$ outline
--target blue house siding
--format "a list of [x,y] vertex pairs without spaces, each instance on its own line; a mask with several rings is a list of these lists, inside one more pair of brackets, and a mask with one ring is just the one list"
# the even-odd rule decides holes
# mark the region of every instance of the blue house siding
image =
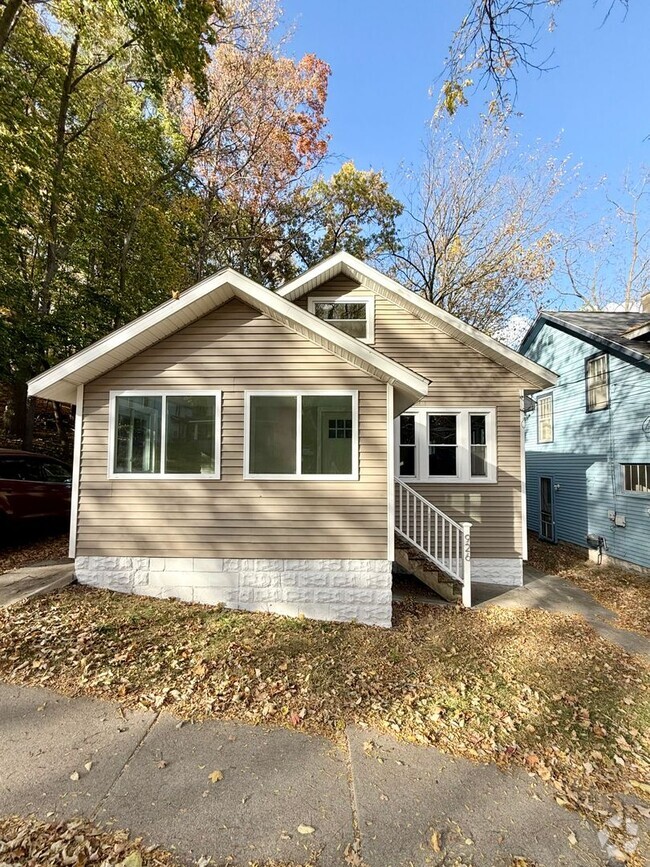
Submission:
[[[527,356],[560,374],[558,385],[540,394],[553,393],[554,442],[539,444],[537,434],[537,410],[526,415],[526,447],[528,527],[539,533],[539,477],[550,476],[553,482],[555,539],[585,546],[588,533],[605,537],[608,555],[650,568],[650,495],[624,493],[621,464],[626,463],[650,463],[650,432],[644,432],[643,424],[650,416],[650,370],[608,352],[610,391],[609,409],[586,413],[585,361],[601,351],[600,347],[545,322],[524,351]],[[625,518],[626,527],[619,527],[607,516],[610,512]]]

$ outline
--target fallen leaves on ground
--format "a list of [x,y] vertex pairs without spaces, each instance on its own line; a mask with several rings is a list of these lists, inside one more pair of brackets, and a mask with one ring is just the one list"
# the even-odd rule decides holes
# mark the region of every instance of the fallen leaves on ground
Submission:
[[[0,677],[11,682],[48,687],[70,695],[86,695],[119,701],[123,706],[168,710],[185,719],[234,719],[254,724],[273,724],[338,737],[348,723],[376,727],[403,738],[476,760],[521,765],[553,787],[559,804],[593,811],[596,791],[610,797],[619,791],[643,800],[650,781],[650,667],[598,636],[583,618],[538,610],[440,608],[410,604],[395,606],[395,627],[389,630],[353,624],[320,622],[132,596],[73,585],[57,593],[0,611]],[[372,753],[372,740],[363,749]]]
[[25,867],[67,867],[72,864],[81,867],[91,864],[101,867],[173,867],[180,867],[181,863],[170,853],[154,847],[145,847],[140,839],[131,839],[126,831],[102,831],[88,821],[81,819],[65,822],[50,822],[40,821],[33,817],[13,817],[0,819],[0,863]]
[[530,533],[529,538],[529,564],[540,571],[567,579],[589,593],[602,605],[616,613],[618,626],[637,632],[650,639],[650,575],[613,566],[600,566],[590,561],[586,550],[573,545],[563,543],[555,544],[545,543]]
[[68,533],[55,532],[51,533],[29,534],[25,531],[22,535],[18,536],[14,543],[0,545],[0,573],[24,567],[31,564],[49,560],[59,560],[68,557]]
[[[144,845],[140,838],[131,839],[126,831],[105,830],[84,819],[55,822],[40,821],[34,817],[12,816],[0,819],[0,865],[8,867],[80,867],[176,867],[187,867],[188,861],[158,847]],[[248,867],[316,867],[317,861],[313,860],[300,864],[290,862],[273,860],[262,862],[248,862]],[[196,867],[205,867],[222,862],[204,856],[195,862]],[[226,855],[226,863],[232,863]]]

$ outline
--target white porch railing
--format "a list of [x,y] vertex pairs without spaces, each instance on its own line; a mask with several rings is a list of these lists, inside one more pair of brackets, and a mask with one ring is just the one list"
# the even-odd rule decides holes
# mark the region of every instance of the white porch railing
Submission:
[[395,519],[395,530],[412,545],[422,552],[441,570],[462,584],[462,602],[465,607],[471,607],[471,559],[470,534],[471,522],[458,523],[429,502],[401,479],[396,478]]

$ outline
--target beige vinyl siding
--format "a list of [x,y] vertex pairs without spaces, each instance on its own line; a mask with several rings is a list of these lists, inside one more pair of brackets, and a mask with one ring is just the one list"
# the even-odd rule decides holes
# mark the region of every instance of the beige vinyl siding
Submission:
[[[442,407],[497,407],[497,483],[411,484],[417,491],[453,518],[472,522],[472,556],[479,558],[497,558],[520,557],[522,552],[521,450],[520,389],[527,386],[523,380],[478,352],[416,317],[382,295],[375,294],[375,337],[374,348],[431,380],[429,395],[418,405]],[[310,293],[309,298],[348,293],[367,296],[371,290],[346,277],[336,277]],[[307,308],[307,295],[296,302]]]
[[[240,302],[234,300],[87,385],[84,402],[77,556],[177,556],[241,558],[337,558],[386,559],[387,551],[386,385]],[[359,481],[243,480],[244,389],[359,389]],[[158,388],[221,389],[222,397],[221,480],[108,480],[107,475],[108,451],[109,390]]]

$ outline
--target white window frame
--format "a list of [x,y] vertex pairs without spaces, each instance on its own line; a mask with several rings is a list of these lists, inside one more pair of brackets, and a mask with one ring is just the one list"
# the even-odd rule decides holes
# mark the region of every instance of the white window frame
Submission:
[[[554,399],[553,392],[548,392],[544,394],[538,395],[536,399],[536,420],[537,428],[536,432],[538,444],[548,444],[554,442]],[[550,437],[547,439],[540,439],[540,422],[542,421],[540,409],[541,402],[546,400],[550,400],[550,414],[549,418],[550,422]]]
[[[396,461],[397,474],[400,478],[413,480],[417,478],[418,472],[418,465],[420,449],[420,444],[418,441],[418,436],[417,415],[415,411],[406,411],[397,417],[397,423],[395,427]],[[400,419],[404,416],[410,416],[415,418],[415,440],[414,444],[401,444],[401,438]],[[412,448],[414,452],[414,462],[415,476],[403,474],[399,474],[400,462],[400,451],[402,447]]]
[[[316,305],[322,303],[349,303],[360,304],[362,303],[366,305],[366,317],[367,329],[365,338],[353,338],[361,342],[367,344],[374,344],[375,340],[375,300],[374,295],[369,295],[359,296],[351,294],[345,294],[341,295],[321,296],[312,296],[308,297],[308,312],[316,316]],[[336,327],[330,320],[318,319]]]
[[[622,461],[620,464],[620,475],[621,493],[626,496],[646,498],[650,497],[650,491],[634,491],[626,489],[625,484],[625,467],[628,466],[650,465],[650,461]],[[650,470],[647,477],[650,481]]]
[[[600,352],[585,359],[585,411],[589,413],[603,411],[609,409],[610,405],[610,383],[609,356],[604,352]],[[590,406],[591,396],[599,385],[605,388],[606,395],[604,404],[596,406]],[[604,362],[604,369],[600,374],[591,372],[591,367],[601,361]],[[600,383],[592,383],[598,376],[605,380]]]
[[[406,415],[414,415],[416,419],[416,476],[399,476],[399,416],[395,421],[395,460],[396,474],[406,481],[430,484],[493,484],[497,482],[497,428],[496,407],[459,407],[419,406],[404,413]],[[457,474],[453,476],[437,476],[429,474],[429,448],[428,419],[429,415],[455,415],[457,419]],[[487,476],[472,476],[470,472],[471,468],[470,441],[470,419],[471,415],[484,415],[486,419],[486,452]]]
[[[222,390],[210,390],[180,389],[166,390],[156,389],[138,389],[114,391],[109,391],[109,441],[107,475],[110,480],[184,480],[193,479],[210,480],[221,479],[221,435],[222,413]],[[164,473],[166,450],[166,397],[215,397],[215,448],[214,453],[215,473]],[[118,397],[162,397],[161,434],[160,463],[161,471],[157,473],[119,473],[114,471],[116,420],[116,405]]]
[[[245,390],[244,395],[244,467],[243,478],[253,480],[293,480],[318,481],[359,481],[359,432],[358,390],[320,389],[272,390]],[[304,474],[300,472],[302,457],[302,400],[303,396],[321,396],[332,397],[347,396],[352,398],[352,472],[348,474]],[[250,398],[255,396],[296,397],[296,472],[292,474],[288,473],[251,473],[250,468],[250,423],[251,419],[250,408]]]

